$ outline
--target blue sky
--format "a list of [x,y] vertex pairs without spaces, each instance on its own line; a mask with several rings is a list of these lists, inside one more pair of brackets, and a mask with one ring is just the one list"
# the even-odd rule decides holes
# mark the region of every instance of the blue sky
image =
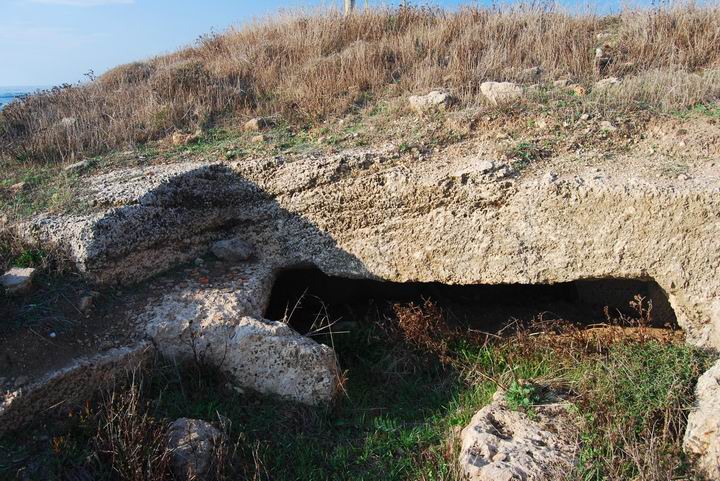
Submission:
[[[171,51],[191,43],[199,36],[212,30],[221,31],[232,25],[239,25],[252,19],[269,15],[281,8],[311,8],[319,6],[340,5],[342,0],[109,0],[0,0],[0,86],[45,86],[76,82],[83,79],[83,74],[92,69],[97,75],[116,65]],[[475,3],[474,0],[435,0],[434,4],[450,8],[456,7],[462,3]],[[398,3],[391,1],[371,0],[371,5]],[[357,0],[358,5],[363,5],[365,0]]]

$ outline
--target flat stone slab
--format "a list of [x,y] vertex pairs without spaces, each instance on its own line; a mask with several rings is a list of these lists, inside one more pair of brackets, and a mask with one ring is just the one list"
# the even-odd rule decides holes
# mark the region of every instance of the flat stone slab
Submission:
[[506,402],[504,392],[500,389],[494,396],[492,402],[475,414],[470,423],[461,433],[462,445],[459,461],[460,467],[469,481],[554,481],[566,478],[576,464],[579,445],[576,421],[568,410],[569,404],[557,397],[550,403],[533,406],[533,417],[524,412],[512,410]]

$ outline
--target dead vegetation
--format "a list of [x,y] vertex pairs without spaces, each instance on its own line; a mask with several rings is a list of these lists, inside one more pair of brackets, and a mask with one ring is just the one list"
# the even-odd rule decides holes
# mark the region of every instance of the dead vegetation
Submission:
[[[554,79],[569,79],[586,92],[589,108],[652,109],[667,110],[686,108],[719,98],[718,71],[720,64],[720,9],[716,6],[683,5],[645,10],[628,10],[608,17],[590,13],[567,14],[545,4],[486,9],[470,7],[455,12],[409,7],[363,11],[344,19],[338,12],[304,13],[298,12],[199,39],[195,46],[162,57],[120,66],[85,84],[59,87],[11,104],[0,113],[0,153],[25,160],[60,161],[162,138],[177,130],[193,132],[223,122],[237,125],[251,115],[278,116],[292,122],[307,123],[342,115],[371,103],[440,87],[451,88],[463,105],[485,105],[478,88],[482,81],[493,80],[552,85]],[[621,87],[592,92],[593,81],[610,76],[626,77]]]

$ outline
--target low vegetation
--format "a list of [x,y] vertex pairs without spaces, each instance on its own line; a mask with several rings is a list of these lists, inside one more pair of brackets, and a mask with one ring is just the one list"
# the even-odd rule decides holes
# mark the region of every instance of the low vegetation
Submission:
[[[171,54],[118,67],[83,84],[61,86],[11,104],[0,113],[0,153],[11,160],[56,162],[146,143],[178,131],[192,132],[220,125],[238,125],[251,116],[264,115],[299,125],[314,124],[392,99],[441,87],[452,89],[460,101],[458,108],[470,105],[494,111],[480,93],[480,83],[487,80],[519,82],[524,85],[551,85],[555,79],[567,79],[577,85],[572,94],[581,98],[584,111],[681,111],[700,106],[711,110],[720,93],[718,74],[720,54],[720,9],[716,6],[697,6],[692,3],[604,15],[591,13],[569,14],[543,3],[503,8],[465,7],[456,12],[414,7],[360,11],[346,18],[334,11],[311,13],[298,12],[199,38],[196,45]],[[625,77],[621,87],[594,91],[593,82],[609,76]],[[542,92],[519,103],[542,104],[548,97]]]
[[[457,435],[476,411],[489,402],[498,387],[506,388],[511,404],[530,413],[539,396],[534,383],[559,386],[568,391],[582,422],[582,446],[578,472],[568,474],[568,480],[651,480],[694,479],[679,447],[696,377],[709,365],[709,356],[698,349],[653,337],[645,328],[614,327],[616,334],[601,334],[583,351],[576,342],[590,334],[565,322],[554,322],[555,334],[548,334],[546,324],[531,323],[499,338],[461,330],[446,323],[441,309],[429,300],[422,304],[398,305],[376,311],[348,333],[335,334],[333,341],[347,376],[343,394],[333,407],[312,408],[230,388],[222,373],[199,362],[181,366],[159,360],[149,371],[135,374],[126,387],[119,387],[49,429],[44,427],[0,440],[0,476],[6,479],[172,480],[165,453],[163,431],[173,418],[190,417],[209,420],[224,430],[227,437],[216,455],[223,457],[214,479],[321,480],[330,479],[461,480],[455,461],[458,453]],[[637,336],[616,336],[632,328]]]

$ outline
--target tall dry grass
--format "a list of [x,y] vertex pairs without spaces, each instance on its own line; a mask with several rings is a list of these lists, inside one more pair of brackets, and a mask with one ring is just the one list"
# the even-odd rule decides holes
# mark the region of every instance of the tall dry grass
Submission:
[[[464,8],[454,13],[428,8],[405,8],[362,11],[345,19],[339,12],[295,13],[201,38],[195,46],[168,55],[115,68],[88,84],[58,87],[9,105],[0,114],[0,152],[22,158],[55,161],[96,153],[165,136],[176,129],[193,130],[211,125],[220,119],[241,120],[251,115],[281,115],[288,119],[315,120],[341,114],[372,99],[404,95],[439,87],[451,88],[465,102],[479,102],[479,83],[488,80],[528,81],[527,68],[540,66],[546,81],[564,77],[588,84],[599,77],[612,75],[641,76],[624,95],[665,108],[675,108],[720,96],[720,88],[704,75],[702,71],[720,67],[720,7],[685,5],[648,10],[628,10],[616,15],[568,14],[547,6],[525,5],[500,9]],[[613,60],[600,72],[596,65],[594,49],[605,44]],[[672,94],[678,81],[682,84],[681,95]]]

